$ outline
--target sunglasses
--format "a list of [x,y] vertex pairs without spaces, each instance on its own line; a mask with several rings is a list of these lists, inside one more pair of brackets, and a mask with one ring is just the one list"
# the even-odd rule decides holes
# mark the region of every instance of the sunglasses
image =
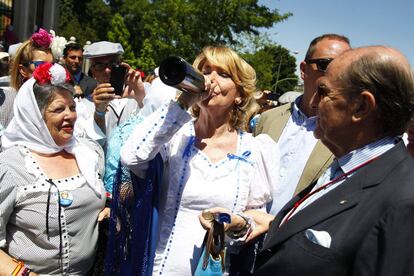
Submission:
[[73,97],[75,99],[81,99],[85,98],[85,96],[82,92],[81,94],[74,94]]
[[36,68],[42,64],[46,63],[46,61],[31,61],[28,63],[30,64],[28,65],[33,64],[35,68]]
[[103,71],[107,68],[111,68],[113,65],[117,65],[120,63],[118,62],[109,62],[107,63],[95,63],[91,66],[97,71]]
[[323,72],[325,73],[330,62],[332,62],[333,58],[320,58],[318,59],[310,59],[306,61],[306,63],[311,64],[316,64],[317,68],[318,71]]

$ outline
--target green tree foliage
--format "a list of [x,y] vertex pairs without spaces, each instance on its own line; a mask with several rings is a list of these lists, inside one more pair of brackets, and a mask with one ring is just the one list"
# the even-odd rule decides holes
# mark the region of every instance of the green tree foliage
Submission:
[[129,41],[130,37],[130,33],[126,27],[123,19],[119,13],[116,13],[112,19],[111,25],[111,29],[108,33],[108,40],[114,42],[118,42],[122,45],[124,50],[123,59],[132,66],[137,66],[138,64],[133,51],[131,45]]
[[279,96],[285,92],[294,90],[298,80],[295,74],[296,64],[296,58],[290,54],[290,51],[280,45],[275,45],[272,47],[265,47],[264,51],[268,51],[273,58],[274,63],[273,64],[272,69],[274,73],[273,75],[272,82],[271,90]]
[[257,85],[258,89],[265,90],[270,90],[279,96],[285,92],[293,90],[297,83],[297,76],[295,75],[296,63],[296,58],[291,55],[290,51],[280,45],[270,43],[260,49],[253,52],[244,54],[244,57],[256,70],[258,82]]
[[268,28],[288,18],[290,13],[280,14],[277,9],[273,10],[258,4],[258,0],[114,0],[86,0],[82,1],[68,0],[61,0],[61,15],[59,35],[78,37],[79,42],[83,43],[87,41],[111,40],[120,42],[126,50],[125,59],[146,71],[152,69],[166,57],[172,55],[179,55],[191,62],[204,46],[215,44],[224,44],[234,48],[241,47],[243,36],[248,35],[259,37],[259,28]]
[[140,57],[138,61],[138,67],[142,70],[146,72],[149,72],[153,70],[153,69],[157,67],[157,65],[155,61],[152,57],[154,56],[154,53],[152,45],[149,40],[145,40],[141,49],[140,53]]
[[77,18],[74,14],[75,12],[73,0],[61,0],[60,3],[60,8],[59,29],[59,35],[62,36],[66,37],[67,39],[71,36],[74,36],[81,28],[80,23]]
[[72,36],[76,37],[79,43],[84,44],[88,41],[93,41],[107,40],[107,32],[109,31],[112,14],[111,8],[101,0],[87,0],[83,1],[67,0],[60,0],[60,8],[59,29],[57,32],[58,35],[68,38]]

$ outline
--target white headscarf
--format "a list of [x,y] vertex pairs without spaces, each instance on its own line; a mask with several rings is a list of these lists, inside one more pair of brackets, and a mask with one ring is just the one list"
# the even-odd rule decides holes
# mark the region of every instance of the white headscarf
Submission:
[[[76,160],[81,172],[89,184],[98,195],[101,195],[101,181],[98,180],[98,154],[94,151],[79,142],[73,137],[68,143],[63,146],[58,146],[53,139],[42,117],[33,92],[33,87],[36,81],[33,77],[22,85],[18,92],[14,102],[14,116],[1,137],[2,147],[6,149],[16,145],[20,145],[25,146],[30,149],[37,152],[47,154],[56,153],[64,150],[75,155]],[[56,64],[51,67],[49,71],[51,75],[51,81],[54,86],[64,82],[65,78],[62,79],[62,68],[64,73],[66,72],[61,65]]]

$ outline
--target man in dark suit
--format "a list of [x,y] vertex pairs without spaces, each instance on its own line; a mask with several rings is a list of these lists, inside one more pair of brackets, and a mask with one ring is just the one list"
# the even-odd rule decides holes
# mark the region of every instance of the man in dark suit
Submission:
[[314,133],[335,155],[335,161],[320,178],[284,206],[271,224],[262,250],[257,257],[255,275],[330,275],[414,275],[414,161],[398,136],[402,134],[413,113],[414,101],[414,83],[412,69],[405,57],[399,52],[391,48],[379,46],[354,49],[346,52],[331,62],[326,73],[318,82],[317,92],[313,97],[311,103],[317,110],[318,121]]
[[75,87],[76,93],[82,97],[91,97],[93,91],[96,87],[98,83],[96,80],[90,77],[82,72],[83,53],[83,49],[79,43],[69,42],[66,46],[63,52],[63,57],[66,67],[71,74],[73,79],[75,83]]

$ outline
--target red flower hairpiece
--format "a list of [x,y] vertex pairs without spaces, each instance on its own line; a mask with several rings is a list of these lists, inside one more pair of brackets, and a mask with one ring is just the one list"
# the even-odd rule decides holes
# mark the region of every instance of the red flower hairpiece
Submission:
[[71,82],[71,78],[69,72],[62,66],[58,64],[54,64],[46,62],[38,66],[33,73],[33,76],[38,84],[42,85],[47,84],[57,85],[65,83],[69,83]]
[[50,34],[45,30],[41,28],[40,28],[38,32],[33,34],[31,37],[31,40],[36,46],[44,48],[49,48],[52,41],[52,35]]

